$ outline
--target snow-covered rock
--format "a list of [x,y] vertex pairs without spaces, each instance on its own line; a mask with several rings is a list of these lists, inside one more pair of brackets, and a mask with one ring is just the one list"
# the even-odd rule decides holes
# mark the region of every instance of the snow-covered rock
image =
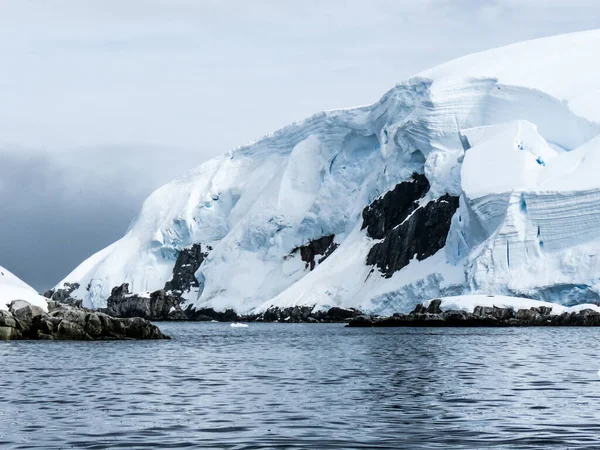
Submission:
[[[600,91],[598,87],[600,30],[530,41],[460,58],[425,72],[397,85],[371,106],[319,113],[210,161],[151,194],[125,236],[81,264],[56,287],[75,282],[79,286],[71,295],[84,301],[84,307],[104,307],[113,287],[128,283],[133,294],[177,286],[186,306],[236,310],[239,314],[262,311],[271,306],[316,305],[320,308],[340,306],[381,314],[410,310],[415,304],[434,297],[476,293],[496,293],[571,304],[600,299],[600,160]],[[181,280],[189,280],[189,289],[181,289]],[[188,279],[193,267],[195,282]]]
[[46,299],[40,295],[31,287],[17,277],[6,269],[0,266],[0,310],[7,310],[11,302],[15,300],[24,300],[28,302],[32,305],[40,308],[44,311],[48,311]]
[[[557,315],[567,313],[576,313],[588,309],[600,313],[600,307],[596,304],[581,304],[569,307],[555,303],[517,297],[488,295],[463,295],[459,296],[442,297],[440,308],[442,311],[453,310],[460,310],[472,313],[477,306],[486,307],[509,308],[515,311],[522,309],[540,308],[541,307],[551,308],[550,315]],[[423,305],[428,307],[431,301],[426,301]]]

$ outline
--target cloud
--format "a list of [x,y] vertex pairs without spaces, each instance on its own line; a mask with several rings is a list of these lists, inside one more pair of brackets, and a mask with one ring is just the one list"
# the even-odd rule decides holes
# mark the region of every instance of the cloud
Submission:
[[173,160],[171,150],[143,147],[122,147],[76,149],[56,154],[37,150],[6,148],[0,151],[0,204],[3,208],[0,223],[0,258],[2,264],[41,291],[53,286],[81,261],[123,235],[144,199],[157,186],[185,172],[196,163],[190,155]]
[[0,253],[0,262],[41,289],[53,285],[89,254],[120,236],[150,190],[209,158],[318,111],[374,102],[394,84],[428,67],[465,54],[526,39],[598,27],[600,3],[583,0],[410,0],[255,1],[179,0],[56,0],[52,2],[0,0],[0,62],[0,203],[5,214],[0,226]]

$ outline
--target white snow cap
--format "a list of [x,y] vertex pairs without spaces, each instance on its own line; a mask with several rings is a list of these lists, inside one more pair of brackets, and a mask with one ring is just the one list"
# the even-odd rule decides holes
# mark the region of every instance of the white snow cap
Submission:
[[47,311],[47,304],[46,299],[38,294],[35,290],[6,269],[0,266],[0,309],[8,310],[8,305],[14,300],[24,300]]
[[[600,46],[600,30],[525,42],[460,58],[398,84],[372,106],[319,113],[212,160],[151,194],[125,237],[85,261],[56,287],[72,281],[81,285],[72,295],[84,300],[84,307],[104,307],[112,288],[128,282],[133,293],[160,290],[170,279],[179,250],[199,242],[209,253],[196,274],[200,286],[185,294],[186,305],[224,310],[231,307],[240,313],[261,311],[270,306],[317,305],[318,309],[342,305],[380,314],[409,310],[418,302],[441,296],[477,293],[494,293],[571,303],[600,299],[600,155],[597,136],[600,132],[600,68],[597,57]],[[361,229],[363,208],[399,183],[411,179],[413,172],[424,173],[432,186],[420,205],[446,194],[460,197],[460,206],[452,220],[445,247],[424,261],[414,260],[387,279],[365,262],[374,241]],[[311,271],[294,249],[331,234],[338,248]]]

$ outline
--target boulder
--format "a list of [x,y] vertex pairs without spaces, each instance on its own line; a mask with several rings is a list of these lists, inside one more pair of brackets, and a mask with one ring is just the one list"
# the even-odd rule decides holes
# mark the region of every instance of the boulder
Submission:
[[496,319],[501,321],[505,321],[515,317],[515,313],[513,309],[509,308],[500,308],[495,306],[491,307],[483,306],[476,306],[473,312],[473,316],[483,318],[491,318]]
[[435,300],[431,300],[427,308],[426,312],[430,314],[439,314],[442,312],[440,308],[442,301],[441,299],[433,299]]
[[423,314],[427,312],[427,308],[420,303],[418,303],[415,307],[410,313],[411,314]]
[[24,300],[13,300],[9,305],[9,310],[16,319],[23,321],[31,321],[34,317],[39,315],[44,314],[44,310],[37,306],[33,305],[28,302]]
[[91,340],[93,339],[90,335],[86,333],[84,329],[80,324],[72,322],[66,319],[64,319],[59,322],[55,332],[53,334],[54,339],[69,340]]
[[525,325],[534,325],[541,324],[544,320],[544,316],[539,312],[537,308],[531,308],[529,309],[519,309],[516,314],[516,319]]
[[585,326],[596,326],[600,325],[600,314],[594,310],[590,309],[584,309],[578,313],[581,319],[582,324]]
[[10,312],[2,310],[0,310],[0,340],[18,339],[22,337],[22,333],[20,325]]

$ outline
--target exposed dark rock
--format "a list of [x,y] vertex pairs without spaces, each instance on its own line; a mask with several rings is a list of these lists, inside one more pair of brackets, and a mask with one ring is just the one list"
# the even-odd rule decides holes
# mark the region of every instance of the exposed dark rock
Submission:
[[10,312],[4,310],[0,310],[0,340],[4,340],[19,339],[23,337],[23,332],[22,334],[23,327],[12,315]]
[[405,267],[415,256],[420,261],[431,256],[444,247],[450,227],[451,219],[459,205],[459,198],[446,194],[437,200],[428,202],[425,206],[417,208],[407,220],[387,233],[382,241],[375,244],[367,254],[367,265],[376,265],[385,277],[391,277],[393,273]]
[[373,325],[373,321],[371,317],[369,316],[360,315],[354,319],[350,322],[349,322],[348,326],[357,327],[372,327]]
[[310,316],[313,309],[313,306],[296,306],[286,308],[272,307],[268,308],[262,315],[262,321],[269,322],[303,322],[307,321]]
[[28,302],[24,300],[13,300],[9,305],[8,309],[15,319],[24,322],[30,322],[35,316],[45,313],[40,307],[33,305]]
[[516,317],[514,310],[509,308],[499,308],[495,306],[491,307],[477,306],[474,309],[473,315],[477,317],[484,318],[492,318],[498,320],[505,321]]
[[[176,320],[199,321],[236,322],[274,322],[303,323],[326,323],[347,322],[363,313],[353,308],[348,309],[339,307],[333,307],[327,310],[314,310],[314,306],[298,306],[285,308],[271,307],[259,314],[238,315],[232,308],[224,311],[216,311],[212,308],[195,308],[190,305],[182,311],[179,302],[179,298],[167,295],[164,291],[157,291],[151,294],[149,298],[128,293],[128,285],[114,288],[108,303],[108,308],[102,311],[118,317],[142,317],[154,320]],[[176,310],[168,310],[172,305]]]
[[[306,268],[314,269],[317,262],[320,263],[333,253],[338,246],[339,245],[333,242],[335,235],[328,235],[311,241],[307,244],[293,249],[291,253],[294,254],[300,251],[301,258],[306,264]],[[323,255],[317,261],[315,260],[317,255]]]
[[396,185],[394,189],[388,192],[382,197],[375,200],[367,207],[362,211],[363,220],[362,229],[367,228],[367,234],[374,239],[382,239],[392,230],[403,222],[418,206],[418,200],[424,196],[429,190],[430,186],[426,177],[422,174],[413,173],[411,181],[407,181]]
[[312,317],[319,321],[324,322],[342,322],[362,315],[362,312],[356,309],[352,308],[349,309],[337,307],[333,307],[329,309],[324,311],[323,310],[314,312],[312,313]]
[[440,299],[433,299],[435,300],[431,300],[427,308],[426,313],[433,314],[439,314],[442,312],[440,308],[440,307],[442,300]]
[[107,300],[107,307],[105,312],[110,315],[123,318],[139,317],[150,320],[188,320],[186,315],[180,308],[181,298],[168,294],[163,290],[158,290],[147,295],[131,294],[129,291],[129,285],[125,283],[112,289],[111,294]]
[[194,244],[189,248],[185,248],[180,251],[174,266],[172,279],[165,284],[164,291],[172,291],[176,295],[180,295],[184,292],[189,291],[191,287],[199,287],[200,283],[196,278],[195,274],[204,260],[208,256],[208,252],[202,252],[201,244]]
[[432,301],[426,309],[421,303],[417,305],[410,314],[395,314],[390,317],[369,317],[363,316],[357,317],[350,321],[348,327],[366,327],[370,326],[379,327],[496,327],[519,326],[600,326],[600,313],[590,309],[557,315],[552,315],[552,307],[533,307],[529,309],[520,309],[516,312],[510,308],[477,306],[472,313],[460,310],[454,310],[440,311],[441,300]]
[[205,308],[195,309],[189,306],[184,312],[187,318],[192,321],[211,321],[213,320],[221,322],[232,322],[241,320],[240,316],[232,309],[228,309],[222,312],[218,312],[211,308]]
[[148,294],[130,294],[128,282],[112,289],[111,294],[107,300],[107,306],[105,310],[108,314],[124,318],[139,317],[150,320],[202,320],[202,315],[191,312],[189,316],[181,307],[182,300],[181,295],[193,287],[200,288],[200,283],[194,275],[209,253],[203,252],[201,244],[195,244],[190,247],[182,249],[179,253],[173,269],[172,279],[165,284],[165,288]]
[[466,324],[467,326],[471,326],[471,318],[467,312],[458,310],[451,310],[438,313],[442,320],[449,326],[459,326],[462,324]]
[[326,323],[345,322],[362,315],[361,311],[354,309],[349,309],[337,307],[333,307],[328,310],[314,310],[314,306],[296,306],[284,308],[271,307],[261,314],[254,318],[255,321],[272,322],[281,322],[298,323],[303,322],[314,323],[319,322]]
[[534,308],[529,309],[521,309],[517,311],[516,319],[520,321],[529,322],[527,323],[536,324],[544,322],[544,317]]
[[79,307],[81,306],[82,301],[71,297],[71,294],[80,287],[79,283],[64,283],[63,287],[59,289],[46,291],[44,294],[44,296],[62,304],[67,304]]
[[410,313],[411,315],[418,314],[423,314],[427,312],[427,307],[420,303],[415,306],[415,307]]
[[8,312],[0,310],[0,340],[17,339],[79,340],[154,339],[169,339],[157,327],[148,321],[140,318],[124,319],[115,318],[100,312],[87,310],[67,305],[56,307],[47,313],[40,308],[21,300],[11,302]]

